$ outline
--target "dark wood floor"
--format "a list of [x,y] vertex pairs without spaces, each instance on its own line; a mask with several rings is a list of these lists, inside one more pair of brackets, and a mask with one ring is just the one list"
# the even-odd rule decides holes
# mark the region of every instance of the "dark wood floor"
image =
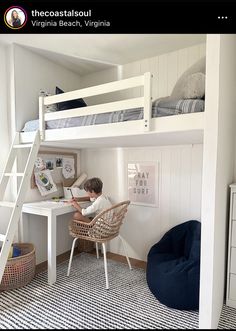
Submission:
[[[113,260],[121,262],[126,263],[126,259],[125,256],[108,252],[107,254],[107,258]],[[146,269],[146,262],[144,261],[139,260],[131,258],[130,257],[130,262],[133,267],[142,268],[142,269]],[[70,252],[70,251],[67,252],[62,254],[58,256],[57,257],[57,263],[59,263],[69,260]],[[36,266],[36,274],[37,274],[46,270],[47,270],[47,261],[41,263]],[[96,255],[96,251],[95,249],[87,253],[91,254]],[[78,249],[75,249],[75,251],[74,255],[78,255],[79,254]]]

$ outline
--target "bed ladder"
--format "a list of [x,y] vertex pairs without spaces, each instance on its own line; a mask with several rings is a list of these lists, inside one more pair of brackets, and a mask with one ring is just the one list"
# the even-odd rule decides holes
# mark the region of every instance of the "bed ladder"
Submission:
[[[11,246],[13,242],[14,236],[17,230],[17,226],[21,215],[21,212],[25,197],[30,185],[30,180],[40,145],[40,134],[37,130],[32,144],[24,144],[20,143],[20,134],[16,133],[15,137],[12,144],[5,167],[0,183],[0,207],[7,207],[12,209],[11,214],[9,222],[7,228],[6,234],[0,234],[0,244],[1,248],[0,255],[0,283],[1,283]],[[21,180],[17,194],[16,200],[13,202],[3,201],[4,196],[7,186],[9,180],[12,176],[21,177]],[[15,160],[17,161],[18,153],[19,149],[27,149],[29,152],[23,173],[17,173],[12,171]]]

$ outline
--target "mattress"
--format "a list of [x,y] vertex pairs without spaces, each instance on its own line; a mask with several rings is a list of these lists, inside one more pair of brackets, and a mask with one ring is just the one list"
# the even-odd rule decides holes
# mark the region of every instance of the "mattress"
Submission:
[[[133,108],[135,109],[130,109],[113,112],[82,116],[62,119],[52,120],[46,122],[46,129],[54,129],[65,128],[94,125],[101,124],[122,122],[126,121],[139,120],[143,119],[143,108]],[[152,105],[152,116],[153,118],[165,116],[177,115],[204,111],[204,100],[200,99],[190,99],[172,100],[168,98],[161,98],[154,101]],[[39,127],[39,119],[29,120],[31,121],[26,122],[22,130],[24,132],[36,131]]]

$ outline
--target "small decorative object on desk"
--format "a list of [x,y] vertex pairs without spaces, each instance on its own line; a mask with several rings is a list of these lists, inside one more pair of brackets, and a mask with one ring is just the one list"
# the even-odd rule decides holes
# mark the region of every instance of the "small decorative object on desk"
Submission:
[[85,190],[82,190],[76,187],[64,187],[64,195],[65,199],[70,199],[74,197],[77,198],[82,196],[86,196],[87,194]]
[[72,187],[76,187],[81,188],[83,183],[84,183],[87,178],[87,174],[86,173],[82,173],[76,180],[73,184]]
[[52,197],[52,201],[57,202],[62,202],[64,200],[62,196],[57,196],[59,197]]
[[15,246],[15,253],[20,251],[20,255],[12,258],[8,258],[8,259],[2,279],[0,286],[0,291],[8,290],[18,288],[24,286],[30,282],[33,278],[35,274],[35,265],[36,261],[35,254],[35,246],[31,243],[17,243],[13,245],[13,255]]

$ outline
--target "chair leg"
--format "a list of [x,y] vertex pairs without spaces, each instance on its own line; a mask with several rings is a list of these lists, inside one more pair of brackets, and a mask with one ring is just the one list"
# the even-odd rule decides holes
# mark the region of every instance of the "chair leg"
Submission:
[[107,266],[106,252],[106,248],[105,243],[102,243],[103,250],[104,260],[105,277],[106,281],[106,289],[109,289],[108,275]]
[[96,253],[97,259],[99,259],[99,255],[98,244],[99,243],[95,242],[96,248]]
[[130,270],[132,270],[132,268],[127,252],[126,245],[124,240],[121,236],[120,234],[119,237],[122,243],[123,248],[127,261],[128,265]]
[[104,255],[103,246],[102,244],[101,249],[101,255]]
[[71,263],[72,263],[73,256],[75,245],[76,242],[78,238],[74,238],[72,245],[70,257],[69,263],[68,267],[67,276],[69,276],[71,267]]

